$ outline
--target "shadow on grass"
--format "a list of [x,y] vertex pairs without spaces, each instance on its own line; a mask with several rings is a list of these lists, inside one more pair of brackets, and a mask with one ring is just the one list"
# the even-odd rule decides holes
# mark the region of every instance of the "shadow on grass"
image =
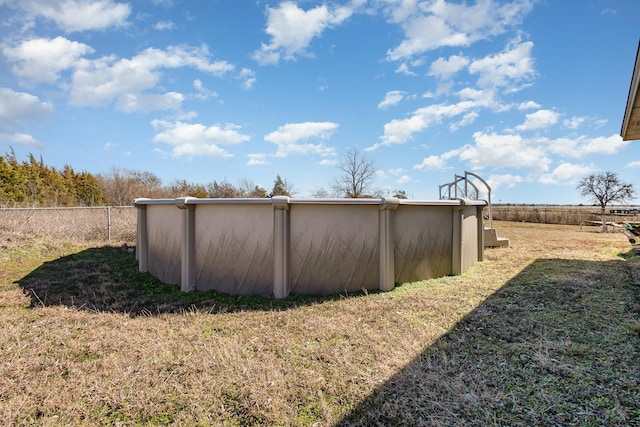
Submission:
[[432,426],[540,425],[553,426],[640,425],[640,334],[632,326],[640,317],[640,263],[631,262],[632,252],[621,255],[621,260],[606,262],[557,259],[541,259],[533,262],[422,353],[359,404],[338,424],[346,426]]
[[[107,246],[87,249],[43,264],[16,282],[31,299],[31,307],[61,305],[84,310],[127,313],[132,316],[195,311],[212,313],[253,310],[282,310],[347,297],[347,294],[319,297],[307,296],[292,296],[284,300],[255,296],[230,296],[213,291],[185,293],[180,291],[179,286],[164,284],[150,274],[139,272],[135,254],[129,252],[127,248]],[[348,298],[361,296],[363,294],[349,294]]]

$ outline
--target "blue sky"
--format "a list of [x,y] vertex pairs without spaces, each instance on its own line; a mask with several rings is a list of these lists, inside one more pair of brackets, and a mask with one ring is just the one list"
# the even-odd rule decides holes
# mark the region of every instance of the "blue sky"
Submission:
[[245,178],[270,190],[277,173],[294,185],[298,197],[308,197],[322,189],[329,191],[339,172],[336,165],[350,147],[374,159],[378,170],[374,186],[386,194],[401,189],[414,199],[438,199],[438,186],[469,170],[491,183],[493,202],[578,204],[584,201],[575,189],[578,179],[594,171],[615,171],[622,180],[640,187],[640,141],[624,142],[619,136],[638,44],[640,4],[637,0],[355,0],[349,1],[173,0],[0,0],[0,153],[14,149],[19,160],[31,152],[58,169],[68,164],[78,171],[107,174],[114,167],[153,172],[166,184],[181,178],[197,184],[225,180],[235,185]]

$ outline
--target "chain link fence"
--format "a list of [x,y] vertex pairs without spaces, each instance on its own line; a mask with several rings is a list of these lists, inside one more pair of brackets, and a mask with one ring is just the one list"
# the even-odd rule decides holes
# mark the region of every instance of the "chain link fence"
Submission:
[[[601,220],[601,215],[599,212],[599,208],[591,206],[548,206],[540,205],[536,206],[514,205],[492,205],[493,220],[497,220],[551,224],[574,225],[579,225],[587,221],[597,222]],[[605,217],[607,221],[617,222],[626,221],[637,221],[640,217],[638,214],[621,213],[613,213],[625,210],[630,212],[634,211],[629,208],[621,209],[616,208],[610,209],[608,207]]]
[[96,207],[23,208],[0,208],[0,230],[52,238],[90,242],[124,243],[134,245],[136,241],[136,223],[137,219],[136,208],[132,206],[100,206]]

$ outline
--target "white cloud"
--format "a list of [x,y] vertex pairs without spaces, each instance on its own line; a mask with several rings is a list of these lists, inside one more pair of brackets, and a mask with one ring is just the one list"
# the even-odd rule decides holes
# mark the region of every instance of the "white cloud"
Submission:
[[[449,131],[455,131],[461,127],[471,125],[479,116],[478,109],[491,109],[497,111],[505,110],[511,107],[503,105],[495,99],[495,90],[491,88],[476,89],[470,88],[465,88],[457,92],[460,101],[452,104],[432,104],[415,110],[407,119],[394,119],[384,125],[384,132],[379,142],[365,150],[370,151],[380,147],[395,144],[402,144],[412,139],[414,134],[423,131],[433,125],[441,123],[444,119],[448,119],[458,116],[463,116],[460,120],[449,125]],[[425,93],[423,97],[431,97],[432,93]]]
[[615,134],[608,137],[597,137],[588,139],[577,148],[586,154],[599,154],[612,155],[617,154],[629,145],[631,141],[623,141],[621,136]]
[[193,83],[193,87],[196,89],[197,93],[195,97],[201,100],[206,100],[212,97],[217,97],[218,95],[215,91],[207,90],[209,89],[205,88],[201,80],[200,79],[196,79]]
[[599,128],[605,125],[608,121],[608,119],[596,119],[595,121],[594,119],[593,125],[595,128]]
[[410,69],[408,64],[406,63],[402,63],[396,68],[395,72],[400,74],[404,74],[410,76],[417,76],[417,74]]
[[630,162],[624,167],[629,168],[640,168],[640,161],[633,161],[631,162]]
[[154,25],[154,29],[158,30],[159,31],[171,30],[175,28],[175,23],[171,21],[159,21]]
[[182,94],[174,92],[169,92],[164,94],[126,94],[118,98],[116,105],[116,108],[124,112],[148,112],[162,110],[178,110],[181,108],[184,97]]
[[[96,59],[86,59],[84,55],[95,52],[93,48],[85,44],[71,41],[63,37],[51,39],[39,38],[27,40],[14,46],[4,48],[2,52],[12,65],[13,73],[29,82],[55,83],[61,79],[61,72],[70,70],[70,81],[62,80],[61,87],[69,90],[69,103],[74,106],[105,106],[113,104],[119,109],[126,112],[180,109],[184,96],[176,92],[152,93],[162,80],[162,69],[192,68],[214,76],[221,77],[235,68],[226,61],[210,61],[208,47],[170,46],[164,49],[149,48],[131,58],[118,58],[114,55],[101,57]],[[244,68],[236,78],[242,80],[242,86],[248,90],[255,82],[255,74],[252,70]],[[204,88],[199,79],[193,84],[198,92],[195,96],[200,99],[206,99],[217,94]]]
[[326,139],[330,138],[339,125],[331,122],[305,122],[299,123],[286,124],[265,136],[264,139],[277,145],[278,147],[276,154],[277,157],[285,157],[289,155],[302,154],[314,154],[322,156],[331,156],[335,155],[335,149],[322,144],[300,143],[301,141],[313,138]]
[[42,121],[49,117],[53,111],[52,105],[48,102],[43,102],[36,96],[23,92],[17,92],[9,88],[0,87],[0,140],[8,141],[11,144],[19,144],[32,147],[39,147],[43,146],[33,136],[20,131],[24,122],[37,121]]
[[473,169],[494,168],[528,169],[534,173],[542,173],[547,171],[551,160],[543,146],[514,134],[503,134],[476,132],[473,136],[475,143],[461,148],[458,155],[460,160],[468,162]]
[[144,91],[155,87],[160,79],[160,74],[142,64],[137,64],[135,60],[124,59],[118,60],[113,56],[91,60],[82,60],[78,65],[72,76],[70,98],[70,103],[74,106],[105,106],[111,104],[113,100],[128,94],[138,94]]
[[444,158],[440,156],[432,155],[423,159],[422,163],[415,165],[413,168],[417,170],[441,170],[445,168],[446,162]]
[[49,117],[53,111],[52,105],[48,102],[43,102],[36,96],[23,92],[17,92],[9,88],[0,87],[0,129],[19,129],[22,122],[29,121],[41,121]]
[[533,47],[533,42],[515,42],[500,53],[489,55],[481,59],[472,61],[468,68],[470,73],[479,75],[477,84],[481,87],[500,87],[507,86],[515,90],[512,84],[531,78],[535,76],[534,62],[531,54]]
[[471,125],[479,116],[479,113],[473,111],[464,115],[462,119],[458,122],[456,123],[452,123],[450,126],[450,131],[453,132],[459,129],[459,128]]
[[20,0],[19,6],[34,18],[44,18],[52,21],[65,32],[72,32],[90,30],[103,30],[112,27],[125,26],[132,9],[127,3],[115,2],[111,0]]
[[294,1],[285,1],[277,7],[267,7],[267,19],[266,32],[271,38],[271,42],[267,44],[262,44],[261,48],[255,51],[253,57],[260,64],[275,64],[282,58],[288,61],[300,55],[310,55],[305,51],[313,39],[320,36],[324,30],[338,25],[351,16],[353,10],[347,7],[339,7],[331,8],[326,5],[321,5],[306,11],[298,7]]
[[447,59],[439,58],[431,64],[429,74],[436,77],[440,79],[450,79],[454,74],[463,69],[470,63],[469,59],[463,56],[457,55],[452,55]]
[[579,117],[575,116],[568,119],[566,119],[562,122],[564,126],[570,129],[577,129],[583,125],[588,119],[588,117]]
[[524,16],[532,9],[532,1],[523,0],[505,4],[499,4],[492,0],[481,0],[472,5],[452,3],[448,3],[444,0],[436,0],[428,2],[409,1],[393,2],[387,9],[389,21],[401,24],[405,34],[404,40],[396,47],[387,51],[387,59],[396,61],[442,47],[451,46],[468,46],[477,41],[487,37],[502,34],[515,25],[519,24]]
[[287,124],[278,128],[279,129],[265,136],[265,140],[278,144],[285,143],[295,143],[300,140],[315,137],[326,139],[332,135],[334,131],[338,128],[338,124],[330,122],[305,122],[301,123]]
[[420,165],[415,166],[416,169],[425,169],[441,167],[446,159],[455,156],[461,161],[467,162],[471,169],[526,169],[542,183],[571,183],[592,170],[593,166],[563,162],[549,172],[552,163],[551,154],[559,155],[563,157],[581,158],[591,154],[596,155],[615,155],[628,145],[629,141],[623,141],[619,135],[613,135],[609,137],[585,137],[569,138],[565,137],[551,140],[547,138],[525,138],[517,134],[504,134],[477,132],[473,134],[475,144],[469,144],[438,156],[432,156],[428,158]]
[[[139,98],[141,94],[156,87],[161,78],[161,70],[165,68],[173,68],[190,67],[217,76],[221,76],[232,70],[234,66],[224,61],[209,62],[207,47],[191,48],[183,46],[171,46],[164,50],[149,48],[130,59],[118,59],[113,56],[104,57],[94,60],[81,59],[77,63],[71,82],[70,103],[74,106],[106,106],[116,101],[116,107],[130,106],[129,98]],[[173,101],[173,105],[177,106],[175,94],[170,96],[165,95],[164,101]],[[159,104],[159,109],[167,109],[171,104],[163,102]],[[134,111],[129,108],[123,111]],[[146,107],[143,111],[149,111]],[[139,104],[145,106],[149,104]]]
[[388,50],[387,55],[388,59],[393,61],[405,58],[431,50],[446,46],[462,46],[469,45],[470,41],[465,33],[457,32],[451,28],[443,18],[438,16],[421,16],[412,19],[406,22],[402,25],[405,33],[405,39],[398,47]]
[[399,184],[406,184],[411,182],[414,180],[408,175],[402,175],[398,180],[397,178],[396,183]]
[[551,152],[565,157],[574,158],[582,158],[589,155],[612,155],[617,154],[629,145],[631,141],[623,141],[619,135],[615,134],[608,137],[600,136],[601,137],[578,136],[570,138],[566,137],[550,140],[545,140]]
[[396,105],[401,102],[404,97],[405,92],[401,91],[390,91],[385,94],[384,100],[379,103],[378,106],[379,109],[385,109]]
[[[511,88],[513,84],[517,83],[534,75],[533,63],[531,56],[532,43],[528,42],[521,43],[517,42],[511,44],[502,52],[473,61],[468,65],[470,73],[479,75],[478,80],[479,89],[467,87],[457,92],[461,101],[454,104],[433,104],[416,110],[408,118],[392,120],[384,125],[384,132],[379,142],[366,149],[373,150],[385,145],[405,143],[412,138],[414,134],[423,131],[431,126],[449,118],[462,115],[462,119],[456,123],[449,125],[449,130],[454,131],[461,127],[473,123],[479,116],[478,109],[488,108],[497,111],[506,111],[515,107],[512,105],[503,105],[496,97],[497,88],[504,87]],[[452,60],[438,62],[434,72],[445,77],[450,72],[464,66],[466,60],[462,57],[457,57]],[[527,103],[528,108],[535,104]]]
[[177,157],[185,156],[189,157],[198,156],[208,156],[218,158],[225,158],[232,157],[232,154],[221,148],[220,145],[233,145],[248,141],[250,137],[239,132],[240,127],[232,124],[206,126],[202,124],[194,124],[182,122],[171,122],[160,120],[154,120],[150,123],[156,133],[153,139],[154,142],[164,143],[171,146],[173,155]]
[[593,171],[595,167],[588,165],[581,165],[564,162],[559,165],[550,173],[541,175],[538,181],[544,184],[563,184],[567,185],[576,183],[581,178]]
[[517,109],[520,110],[525,110],[538,109],[541,107],[540,104],[530,100],[531,101],[526,101],[521,103],[517,105]]
[[79,58],[86,54],[94,52],[93,48],[85,44],[69,40],[63,37],[59,36],[53,39],[37,38],[24,41],[13,47],[5,47],[2,51],[5,57],[14,64],[11,69],[15,75],[24,79],[36,82],[54,83],[58,80],[60,72],[72,68]]
[[542,144],[546,145],[548,150],[552,153],[565,157],[573,158],[577,158],[581,157],[585,154],[578,151],[577,148],[580,143],[580,139],[583,137],[576,137],[572,138],[566,137],[562,137],[553,139],[545,138],[540,138],[539,141]]
[[18,144],[23,145],[29,147],[38,148],[42,148],[43,144],[38,141],[31,135],[23,133],[11,133],[13,134],[5,133],[0,133],[0,141],[6,141],[10,144]]
[[551,110],[539,110],[533,113],[526,114],[524,123],[515,127],[517,130],[526,131],[544,128],[554,125],[558,122],[559,118],[559,114]]
[[242,68],[237,78],[242,81],[241,85],[243,89],[248,90],[252,88],[257,81],[257,79],[254,71],[250,69],[246,68]]
[[216,76],[221,76],[233,70],[234,66],[225,61],[218,61],[210,62],[209,59],[210,54],[207,47],[203,45],[199,48],[180,45],[175,46],[170,46],[165,50],[153,48],[148,48],[141,53],[133,57],[130,61],[133,66],[138,66],[145,69],[190,67]]
[[462,89],[457,92],[458,97],[462,100],[471,100],[476,102],[483,106],[487,106],[488,107],[496,105],[495,96],[495,90],[490,88],[476,89],[467,87]]
[[264,165],[268,164],[267,158],[267,154],[263,153],[254,153],[253,154],[249,154],[246,156],[250,159],[246,162],[247,167],[248,166]]
[[523,181],[522,177],[518,175],[508,174],[492,174],[487,178],[487,182],[493,191],[494,191],[501,187],[512,188],[517,184]]
[[406,142],[412,138],[413,134],[423,131],[434,123],[440,122],[444,118],[448,118],[467,113],[472,109],[480,106],[483,102],[471,101],[462,101],[455,104],[435,104],[424,107],[417,110],[408,118],[404,119],[395,119],[389,122],[384,125],[384,134],[380,137],[381,142],[375,144],[366,150],[374,150],[382,146],[394,144],[401,144]]
[[324,166],[335,166],[339,163],[337,159],[322,159],[319,163],[319,165]]

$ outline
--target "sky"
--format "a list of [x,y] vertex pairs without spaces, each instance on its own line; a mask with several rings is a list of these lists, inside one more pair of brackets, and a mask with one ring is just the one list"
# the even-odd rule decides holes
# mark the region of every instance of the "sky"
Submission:
[[375,162],[376,172],[373,188],[388,196],[402,189],[411,199],[438,200],[440,186],[469,170],[490,184],[493,203],[574,204],[589,203],[575,187],[581,178],[598,171],[611,171],[640,191],[640,141],[621,141],[620,132],[640,35],[640,0],[381,0],[321,1],[309,0],[0,0],[0,155],[13,149],[19,161],[31,153],[60,170],[66,165],[95,174],[109,174],[115,167],[154,173],[166,186],[178,180],[204,184],[223,180],[237,186],[244,179],[270,190],[277,174],[293,185],[296,197],[310,197],[330,188],[341,173],[337,166],[351,148]]

